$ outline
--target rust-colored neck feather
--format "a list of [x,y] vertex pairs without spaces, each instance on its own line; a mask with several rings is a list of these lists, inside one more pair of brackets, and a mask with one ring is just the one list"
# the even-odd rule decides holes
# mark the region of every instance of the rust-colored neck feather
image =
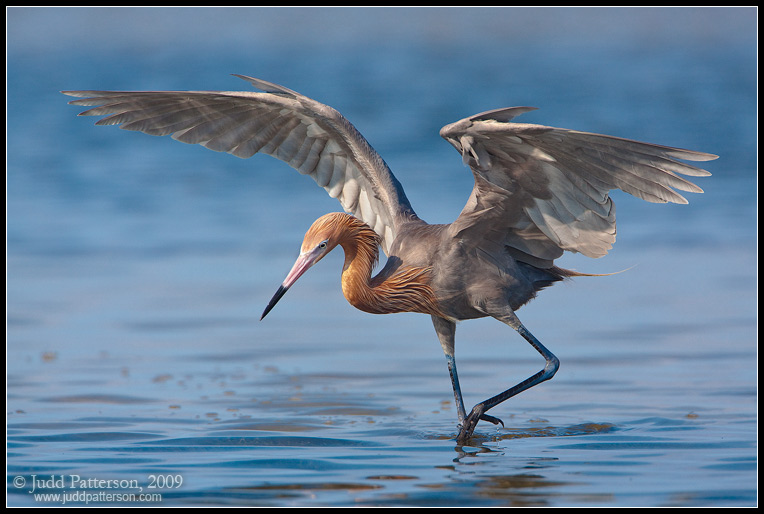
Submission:
[[326,220],[333,225],[336,242],[343,247],[345,258],[342,275],[342,287],[344,295],[351,305],[365,312],[380,314],[403,312],[416,312],[443,316],[438,307],[433,291],[430,286],[431,268],[402,266],[389,276],[382,280],[370,278],[379,257],[380,236],[367,225],[355,217],[341,213],[337,213]]

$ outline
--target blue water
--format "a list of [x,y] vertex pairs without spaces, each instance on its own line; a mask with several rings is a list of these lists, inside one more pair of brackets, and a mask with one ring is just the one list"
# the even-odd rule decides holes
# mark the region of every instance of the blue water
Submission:
[[[756,11],[752,9],[11,9],[7,18],[7,504],[14,506],[94,505],[257,506],[750,506],[757,504],[757,137]],[[428,317],[417,315],[372,316],[350,308],[338,287],[342,254],[332,255],[307,274],[262,323],[258,316],[289,269],[309,223],[340,206],[306,178],[266,155],[245,160],[164,139],[94,125],[58,91],[66,89],[250,89],[230,73],[243,73],[282,84],[340,109],[360,130],[396,172],[419,216],[432,223],[453,221],[466,201],[473,180],[454,149],[437,135],[441,126],[477,112],[516,104],[540,107],[519,120],[604,133],[715,153],[721,158],[706,165],[714,176],[697,180],[706,194],[689,196],[689,205],[654,205],[618,194],[618,243],[603,260],[566,255],[559,264],[591,273],[627,272],[603,278],[582,278],[546,290],[518,315],[563,362],[555,378],[494,409],[506,427],[479,424],[473,447],[456,446],[456,416],[446,364]],[[533,374],[541,359],[517,334],[491,319],[461,323],[457,332],[457,361],[469,406]]]

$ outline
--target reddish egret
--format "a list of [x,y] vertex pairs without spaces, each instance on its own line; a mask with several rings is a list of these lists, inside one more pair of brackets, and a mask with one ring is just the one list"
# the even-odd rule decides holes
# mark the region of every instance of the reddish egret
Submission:
[[[468,443],[479,420],[499,424],[501,420],[486,413],[498,404],[550,378],[556,373],[560,361],[523,326],[515,312],[545,287],[569,277],[584,275],[553,264],[567,250],[595,258],[605,255],[615,240],[615,208],[608,191],[619,189],[650,202],[688,203],[676,190],[699,193],[703,190],[678,175],[707,176],[708,172],[680,161],[712,161],[714,155],[572,130],[509,122],[532,107],[515,107],[486,111],[441,128],[440,135],[455,147],[474,174],[474,187],[460,216],[449,225],[429,225],[417,217],[396,177],[362,135],[337,111],[285,87],[237,74],[262,92],[176,91],[66,91],[75,106],[95,106],[80,115],[105,115],[96,125],[115,125],[153,135],[172,135],[173,139],[246,158],[260,151],[278,158],[314,180],[342,205],[346,213],[327,214],[315,221],[306,234],[297,261],[265,309],[261,320],[303,273],[339,245],[346,253],[341,279],[343,293],[352,306],[370,313],[418,312],[430,315],[447,360],[459,421],[458,444]],[[466,412],[458,379],[454,350],[456,321],[490,316],[513,328],[543,356],[546,365],[537,373]],[[385,266],[372,278],[380,247],[388,255]]]

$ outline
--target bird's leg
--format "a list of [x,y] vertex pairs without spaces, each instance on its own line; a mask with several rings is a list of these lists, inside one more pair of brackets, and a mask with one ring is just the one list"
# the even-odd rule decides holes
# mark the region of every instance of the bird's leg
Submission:
[[546,362],[544,368],[534,375],[505,391],[476,405],[464,421],[457,439],[458,444],[465,444],[470,438],[480,418],[487,421],[485,412],[508,399],[544,381],[551,379],[559,368],[559,361],[557,357],[540,343],[524,326],[513,312],[504,315],[495,317],[513,328],[529,342],[544,358]]
[[462,426],[466,417],[466,412],[459,383],[454,353],[455,331],[456,326],[454,322],[445,319],[437,316],[432,316],[432,321],[447,360],[449,372],[451,378],[458,418],[460,427]]
[[[449,372],[451,378],[458,418],[460,432],[463,428],[466,417],[466,413],[458,377],[454,353],[455,329],[456,325],[452,322],[439,317],[433,316],[433,323],[446,356]],[[496,424],[504,424],[500,419],[482,413],[478,418]]]
[[466,416],[463,399],[459,383],[454,355],[446,355],[446,356],[454,394],[459,423],[459,427],[463,426]]
[[[446,355],[449,371],[451,377],[458,414],[460,431],[462,431],[466,420],[466,412],[456,370],[456,365],[454,355]],[[478,416],[476,419],[488,421],[496,425],[500,424],[504,427],[504,424],[502,420],[484,413],[488,409],[484,409]]]

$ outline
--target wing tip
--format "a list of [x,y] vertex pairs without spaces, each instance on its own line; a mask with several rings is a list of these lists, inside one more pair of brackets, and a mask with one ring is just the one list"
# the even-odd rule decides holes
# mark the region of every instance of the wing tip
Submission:
[[712,161],[717,159],[720,157],[714,154],[678,148],[667,147],[667,155],[683,160],[698,162]]
[[250,83],[255,88],[266,93],[277,94],[283,94],[295,97],[301,96],[299,93],[283,86],[267,81],[244,75],[233,73],[231,75],[246,81]]
[[71,100],[66,103],[69,105],[79,105],[79,103],[86,99],[90,96],[92,96],[92,92],[88,91],[78,90],[64,90],[59,92],[67,96],[76,98],[75,100]]
[[505,123],[522,114],[538,109],[539,108],[528,106],[520,106],[516,107],[511,107],[495,109],[479,113],[468,118],[470,121],[496,121]]

